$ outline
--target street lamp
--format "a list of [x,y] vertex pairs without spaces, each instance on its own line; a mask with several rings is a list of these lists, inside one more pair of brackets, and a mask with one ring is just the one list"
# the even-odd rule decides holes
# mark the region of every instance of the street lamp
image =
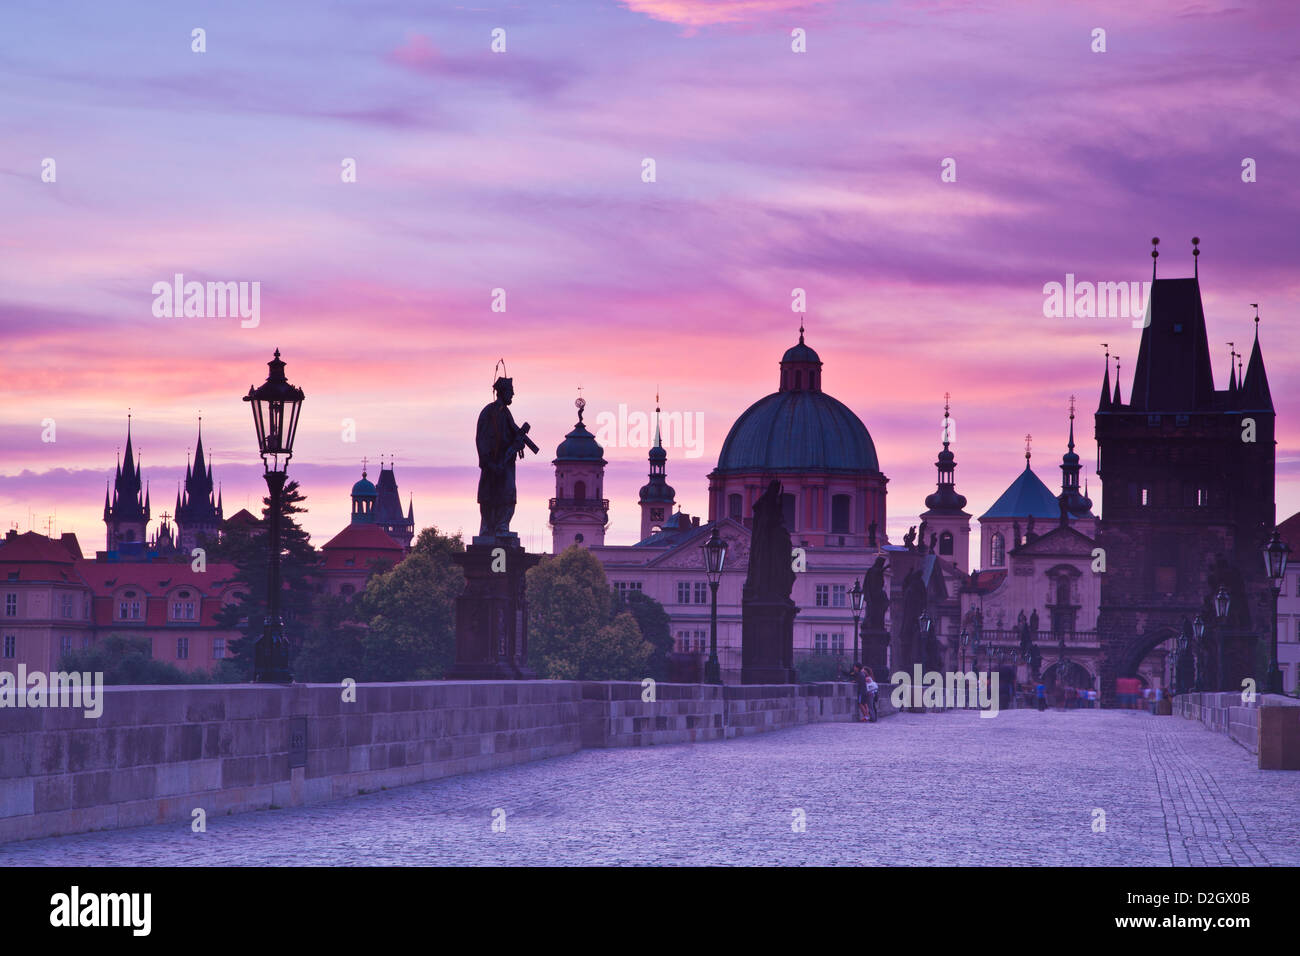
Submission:
[[852,663],[859,663],[858,648],[859,631],[858,624],[864,601],[864,593],[859,580],[855,579],[854,585],[850,592],[853,621],[853,650]]
[[1277,694],[1283,693],[1282,677],[1279,666],[1278,655],[1278,604],[1281,591],[1284,585],[1290,554],[1292,550],[1275,529],[1263,551],[1267,574],[1270,580],[1273,599],[1273,617],[1270,638],[1270,660],[1265,679],[1266,692]]
[[934,624],[927,610],[923,609],[918,618],[919,629],[922,638],[920,650],[921,663],[925,662],[927,653],[929,648],[929,639],[933,632]]
[[1225,586],[1221,586],[1216,593],[1213,600],[1216,616],[1221,622],[1226,619],[1231,608],[1231,596]]
[[717,647],[717,594],[728,548],[727,542],[720,537],[717,525],[714,525],[710,539],[700,548],[704,555],[705,567],[711,591],[710,655],[705,667],[705,683],[722,684]]
[[970,635],[967,629],[963,628],[960,633],[959,637],[960,659],[960,671],[965,674],[965,650],[970,641]]
[[269,364],[267,381],[255,389],[251,387],[243,400],[251,404],[261,457],[270,496],[268,520],[268,545],[269,549],[267,610],[262,636],[254,645],[254,681],[265,683],[292,683],[287,642],[283,633],[283,622],[280,616],[280,526],[283,494],[304,392],[286,381],[284,367],[278,348]]

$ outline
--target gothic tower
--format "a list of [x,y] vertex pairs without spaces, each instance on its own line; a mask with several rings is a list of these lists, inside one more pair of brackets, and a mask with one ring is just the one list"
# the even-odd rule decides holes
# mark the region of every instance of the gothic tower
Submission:
[[111,499],[107,487],[103,519],[107,529],[107,551],[114,552],[125,558],[143,558],[145,554],[146,531],[150,518],[150,506],[147,488],[143,488],[139,457],[134,454],[131,434],[130,419],[128,415],[128,434],[125,451],[125,462],[119,461],[116,470]]
[[[1116,677],[1131,677],[1148,650],[1183,633],[1192,638],[1191,622],[1199,612],[1207,623],[1206,639],[1215,646],[1194,643],[1207,689],[1240,690],[1241,677],[1264,678],[1256,659],[1258,639],[1270,628],[1260,549],[1274,523],[1274,410],[1260,347],[1256,314],[1256,338],[1246,373],[1239,381],[1230,373],[1229,389],[1215,390],[1198,276],[1157,280],[1153,280],[1128,403],[1121,400],[1117,370],[1115,395],[1109,395],[1109,358],[1095,425],[1103,490],[1098,542],[1107,563],[1101,581],[1098,629],[1103,650],[1102,701],[1114,702]],[[1223,583],[1234,596],[1226,626],[1218,627],[1206,598]]]
[[575,543],[590,546],[603,544],[605,530],[608,524],[608,501],[603,498],[603,480],[606,463],[603,457],[603,449],[583,423],[584,399],[578,398],[575,402],[578,412],[578,421],[558,447],[553,464],[556,476],[555,497],[549,501],[550,523],[553,534],[553,553],[559,553]]
[[935,550],[939,556],[952,561],[965,573],[969,573],[969,553],[970,515],[963,510],[968,500],[955,490],[955,457],[949,448],[951,440],[950,407],[946,394],[943,430],[943,446],[936,463],[938,474],[936,491],[925,499],[926,510],[920,517],[928,538],[920,543],[929,548],[929,536],[936,536]]
[[639,498],[641,513],[640,537],[644,540],[663,524],[671,513],[675,502],[675,490],[666,482],[666,451],[662,446],[660,426],[660,408],[656,397],[656,421],[654,446],[649,450],[649,482],[640,489]]
[[183,489],[178,495],[175,512],[176,546],[187,554],[194,548],[201,546],[203,539],[215,540],[219,535],[223,519],[223,508],[215,485],[210,454],[205,468],[200,420],[193,467],[188,463]]

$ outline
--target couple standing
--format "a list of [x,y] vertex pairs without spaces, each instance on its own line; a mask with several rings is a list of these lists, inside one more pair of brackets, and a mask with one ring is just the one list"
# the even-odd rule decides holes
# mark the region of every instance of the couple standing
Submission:
[[878,684],[874,681],[872,669],[855,662],[850,673],[850,678],[855,682],[856,696],[859,712],[858,721],[876,722],[878,718],[877,708]]

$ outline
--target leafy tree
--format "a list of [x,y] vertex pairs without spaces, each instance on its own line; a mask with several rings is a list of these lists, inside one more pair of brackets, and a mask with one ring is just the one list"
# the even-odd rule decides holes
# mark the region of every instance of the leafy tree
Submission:
[[[646,640],[630,603],[625,611],[616,605],[617,598],[611,590],[602,565],[587,549],[575,545],[554,557],[546,558],[526,574],[529,615],[530,662],[542,675],[555,679],[616,680],[639,680],[647,676],[657,646]],[[637,605],[648,621],[655,622],[655,603]]]
[[424,529],[406,557],[390,571],[373,576],[357,601],[366,626],[359,639],[362,651],[360,673],[357,679],[376,681],[424,680],[440,678],[455,660],[455,606],[465,584],[464,573],[452,557],[465,549],[460,535],[445,535],[433,527]]
[[671,629],[671,619],[661,603],[639,591],[630,591],[624,599],[615,592],[612,614],[616,616],[625,611],[630,612],[636,620],[642,636],[653,646],[653,651],[647,663],[646,670],[637,680],[647,676],[659,681],[666,681],[669,673],[669,657],[674,647]]
[[[233,581],[242,585],[243,599],[222,609],[216,618],[219,624],[241,630],[244,636],[231,641],[228,646],[230,657],[222,662],[219,672],[224,679],[240,681],[252,679],[253,644],[262,634],[267,604],[267,577],[269,562],[266,534],[263,530],[238,528],[228,533],[208,551],[207,560],[232,562],[237,568]],[[290,645],[291,660],[303,640],[313,616],[314,585],[311,578],[318,564],[317,553],[310,543],[309,536],[298,524],[294,516],[308,511],[302,504],[306,500],[295,479],[285,485],[280,511],[281,577],[282,588],[280,603],[285,635]],[[264,528],[270,509],[270,499],[263,497],[262,519]]]
[[116,685],[205,683],[213,680],[212,674],[204,672],[186,672],[166,662],[153,659],[151,655],[151,641],[147,638],[131,638],[113,634],[89,647],[67,653],[61,658],[60,669],[64,671],[103,672],[105,684]]
[[365,616],[357,602],[338,595],[320,594],[316,596],[312,619],[294,664],[294,679],[304,682],[337,682],[346,678],[361,679],[364,655]]

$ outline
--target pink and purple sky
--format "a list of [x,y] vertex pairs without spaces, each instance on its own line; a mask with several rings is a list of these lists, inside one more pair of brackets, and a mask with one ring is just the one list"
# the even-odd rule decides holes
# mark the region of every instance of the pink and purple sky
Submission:
[[[547,550],[553,450],[574,422],[573,400],[582,385],[590,421],[622,404],[703,416],[703,455],[669,449],[669,477],[686,512],[706,512],[706,476],[736,415],[777,386],[777,360],[798,334],[790,290],[806,289],[808,339],[825,361],[824,386],[867,423],[889,482],[889,534],[897,542],[933,490],[944,392],[952,392],[959,488],[980,515],[1023,467],[1024,434],[1033,432],[1036,472],[1056,488],[1070,394],[1079,396],[1081,455],[1093,465],[1092,422],[1107,343],[1122,359],[1126,397],[1139,335],[1129,319],[1045,319],[1043,283],[1149,279],[1149,237],[1161,236],[1161,276],[1191,275],[1190,237],[1200,236],[1202,286],[1219,388],[1226,384],[1229,339],[1248,351],[1255,301],[1278,416],[1278,519],[1300,509],[1300,401],[1290,385],[1298,360],[1300,159],[1300,7],[1288,2],[822,2],[658,0],[540,4],[308,3],[48,4],[9,1],[0,16],[0,340],[0,522],[78,534],[85,550],[103,549],[102,498],[131,411],[156,514],[171,507],[200,412],[229,515],[264,493],[247,406],[240,401],[277,345],[307,397],[292,472],[310,499],[305,525],[320,545],[345,525],[361,458],[394,455],[402,495],[414,494],[417,525],[476,531],[474,424],[502,355],[516,384],[515,418],[530,421],[542,455],[522,463],[516,528],[530,547]],[[243,329],[238,318],[155,318],[151,286],[178,273],[191,280],[261,282],[261,324]],[[646,448],[606,447],[613,544],[635,541]],[[957,182],[940,182],[943,158],[957,160]],[[494,288],[507,291],[506,314],[490,311]],[[494,28],[506,30],[506,53],[489,51]],[[193,28],[205,29],[207,53],[191,52]],[[356,159],[357,182],[341,181],[343,159]],[[1245,157],[1257,161],[1257,182],[1241,182]],[[805,30],[807,53],[791,52],[793,29]],[[641,181],[645,157],[656,160],[656,182]],[[56,182],[41,181],[44,159],[56,160]],[[43,419],[55,420],[57,441],[42,442]],[[1091,52],[1097,27],[1106,30],[1106,53]],[[356,421],[356,443],[343,442],[343,419]]]

